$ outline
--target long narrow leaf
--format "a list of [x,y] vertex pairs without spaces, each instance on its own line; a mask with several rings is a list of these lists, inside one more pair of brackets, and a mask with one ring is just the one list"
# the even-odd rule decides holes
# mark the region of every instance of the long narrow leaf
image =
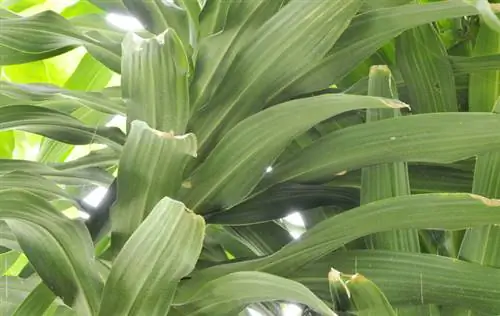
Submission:
[[121,251],[115,259],[105,286],[100,310],[98,315],[105,316],[120,315],[167,315],[179,281],[193,270],[201,250],[205,227],[203,218],[186,209],[182,203],[168,198],[160,200],[146,220],[139,227],[127,242]]

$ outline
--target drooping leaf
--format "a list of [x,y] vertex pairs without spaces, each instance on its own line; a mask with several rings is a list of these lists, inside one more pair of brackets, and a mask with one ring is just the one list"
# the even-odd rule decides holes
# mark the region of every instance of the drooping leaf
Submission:
[[[93,54],[98,59],[112,69],[119,71],[120,47],[110,43],[102,42],[83,34],[68,21],[56,13],[51,11],[46,11],[32,16],[7,19],[0,19],[0,28],[2,32],[0,55],[1,60],[0,64],[4,65],[19,64],[48,58],[59,55],[82,45],[86,46]],[[18,39],[23,37],[23,41]],[[26,37],[28,33],[29,38]]]
[[112,247],[114,251],[118,251],[160,200],[166,196],[174,198],[182,183],[184,168],[189,159],[196,156],[196,137],[192,134],[177,136],[150,128],[147,124],[141,121],[134,121],[123,150],[120,161],[117,182],[118,191],[116,203],[111,211],[112,233]]
[[266,168],[271,165],[291,140],[316,124],[332,116],[351,110],[362,108],[397,108],[408,107],[404,103],[382,98],[356,96],[343,94],[332,94],[289,101],[262,111],[246,119],[233,128],[217,145],[205,161],[193,174],[190,179],[191,188],[185,191],[184,202],[198,212],[205,213],[216,207],[228,208],[240,202],[255,188],[260,179],[264,177]]
[[20,305],[13,314],[13,316],[41,315],[46,311],[55,299],[55,295],[44,283],[40,283],[28,296]]
[[[1,190],[0,195],[2,206],[0,216],[5,220],[17,239],[22,249],[41,278],[54,293],[63,298],[64,302],[84,314],[94,314],[98,309],[102,284],[94,269],[94,259],[91,239],[83,224],[79,222],[70,220],[57,210],[41,197],[20,190]],[[55,275],[54,271],[59,271]]]
[[7,130],[17,129],[42,135],[63,142],[71,144],[80,145],[96,142],[104,144],[117,151],[121,150],[125,136],[120,129],[111,127],[94,127],[86,126],[76,119],[62,112],[39,106],[23,105],[9,105],[0,107],[0,131]]
[[304,304],[309,306],[322,315],[336,315],[327,305],[316,297],[305,287],[299,283],[280,277],[265,273],[253,271],[246,272],[237,272],[226,275],[212,281],[199,288],[196,294],[185,301],[176,302],[176,309],[180,310],[188,315],[198,316],[207,315],[234,315],[239,312],[248,304],[261,302],[278,300],[291,301]]
[[[290,278],[302,283],[311,289],[315,294],[324,299],[329,300],[330,296],[328,285],[324,281],[324,269],[328,269],[333,266],[346,273],[361,273],[371,280],[383,291],[390,303],[394,306],[433,304],[466,308],[470,308],[481,313],[479,315],[497,314],[500,310],[500,302],[496,299],[500,293],[496,284],[500,277],[499,270],[437,255],[375,250],[355,250],[337,252],[294,272]],[[463,315],[461,314],[444,314],[448,315]]]
[[[458,193],[441,194],[423,194],[385,199],[370,203],[334,216],[322,221],[302,235],[298,241],[288,244],[274,254],[263,258],[212,267],[194,273],[186,286],[190,288],[231,272],[249,270],[256,270],[276,274],[282,276],[290,276],[296,270],[329,254],[347,243],[369,234],[394,229],[414,229],[435,228],[452,230],[494,222],[500,220],[500,214],[497,209],[500,205],[499,200],[491,200],[477,195]],[[190,295],[190,290],[182,295]]]
[[104,316],[132,314],[139,315],[167,315],[179,281],[193,270],[196,262],[201,251],[205,225],[203,218],[186,209],[182,203],[166,197],[159,201],[149,215],[127,242],[114,261],[109,276],[105,285],[99,315]]
[[456,1],[441,1],[427,4],[409,4],[372,10],[356,16],[326,57],[320,61],[306,73],[295,78],[282,93],[274,95],[275,102],[295,96],[300,94],[322,90],[337,82],[345,76],[355,67],[365,59],[375,53],[379,48],[404,31],[416,26],[447,18],[454,18],[477,14],[476,8],[464,2]]
[[[122,115],[125,113],[125,106],[123,102],[116,98],[108,98],[103,93],[97,92],[90,92],[72,91],[60,88],[52,85],[40,84],[17,84],[1,81],[0,84],[0,94],[6,97],[0,106],[16,104],[22,104],[41,105],[66,112],[72,112],[81,107],[100,111],[104,113]],[[83,84],[68,82],[69,88],[81,88],[81,90],[85,90],[89,88],[95,87],[92,82]],[[89,68],[84,69],[77,69],[78,73],[75,73],[75,80],[79,82],[88,80],[93,81],[85,74],[79,75],[80,71],[91,72]],[[88,67],[90,63],[85,63]],[[102,84],[99,89],[104,87]]]
[[[318,181],[322,179],[330,179],[338,173],[378,163],[384,163],[400,161],[439,163],[449,163],[471,157],[482,152],[488,152],[500,145],[498,134],[494,126],[500,123],[500,116],[489,113],[432,113],[400,117],[349,127],[327,135],[293,157],[274,166],[273,172],[266,175],[262,187],[289,180],[302,181]],[[341,152],[342,155],[330,155],[335,152]]]

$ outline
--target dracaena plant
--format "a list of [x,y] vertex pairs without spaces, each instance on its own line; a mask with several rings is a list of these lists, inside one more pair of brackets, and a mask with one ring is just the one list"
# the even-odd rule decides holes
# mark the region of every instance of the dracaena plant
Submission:
[[[333,0],[254,0],[250,1],[184,0],[81,0],[50,11],[45,1],[0,1],[0,63],[3,67],[0,88],[0,198],[2,278],[1,315],[288,315],[282,308],[293,302],[303,315],[423,315],[500,314],[498,238],[499,211],[497,167],[500,163],[500,120],[495,107],[499,95],[500,45],[498,5],[487,1]],[[107,23],[111,13],[132,16],[142,23],[143,29],[126,32]],[[97,185],[109,189],[98,206],[92,206],[81,199]],[[301,214],[304,234],[294,241],[297,226],[282,219],[296,210]],[[115,117],[127,118],[123,128],[109,126]],[[74,218],[75,209],[87,213],[88,219]],[[40,151],[33,157],[26,148],[35,145]]]

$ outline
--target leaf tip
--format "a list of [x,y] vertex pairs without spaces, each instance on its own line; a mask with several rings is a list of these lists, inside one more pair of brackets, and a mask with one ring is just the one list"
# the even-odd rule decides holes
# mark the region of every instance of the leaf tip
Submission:
[[498,199],[490,199],[479,195],[473,194],[469,194],[469,196],[475,199],[479,200],[488,206],[500,206],[500,200]]

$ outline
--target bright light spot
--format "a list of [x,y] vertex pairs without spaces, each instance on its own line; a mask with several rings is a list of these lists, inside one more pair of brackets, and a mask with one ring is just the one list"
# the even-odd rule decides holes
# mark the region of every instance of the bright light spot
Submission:
[[300,237],[304,232],[302,231],[293,230],[289,230],[290,235],[295,239],[299,239]]
[[265,171],[267,173],[271,173],[273,170],[272,166],[268,166]]
[[294,304],[286,304],[284,308],[283,309],[283,316],[301,316],[303,311],[302,308]]
[[83,200],[86,203],[94,207],[98,206],[99,204],[102,200],[107,192],[107,188],[103,187],[98,187],[87,195]]
[[78,211],[78,215],[77,213],[78,218],[80,218],[86,220],[90,218],[90,215],[85,212],[81,211]]
[[253,316],[264,316],[261,313],[251,308],[248,308],[247,310],[250,315]]
[[126,126],[126,117],[121,115],[116,115],[105,125],[108,127],[117,127],[124,130]]
[[301,227],[305,227],[305,224],[301,215],[299,212],[294,212],[282,219],[285,221],[295,226]]
[[106,20],[111,24],[117,27],[127,31],[139,31],[144,30],[144,28],[140,21],[138,20],[134,17],[120,14],[111,13],[106,16]]

